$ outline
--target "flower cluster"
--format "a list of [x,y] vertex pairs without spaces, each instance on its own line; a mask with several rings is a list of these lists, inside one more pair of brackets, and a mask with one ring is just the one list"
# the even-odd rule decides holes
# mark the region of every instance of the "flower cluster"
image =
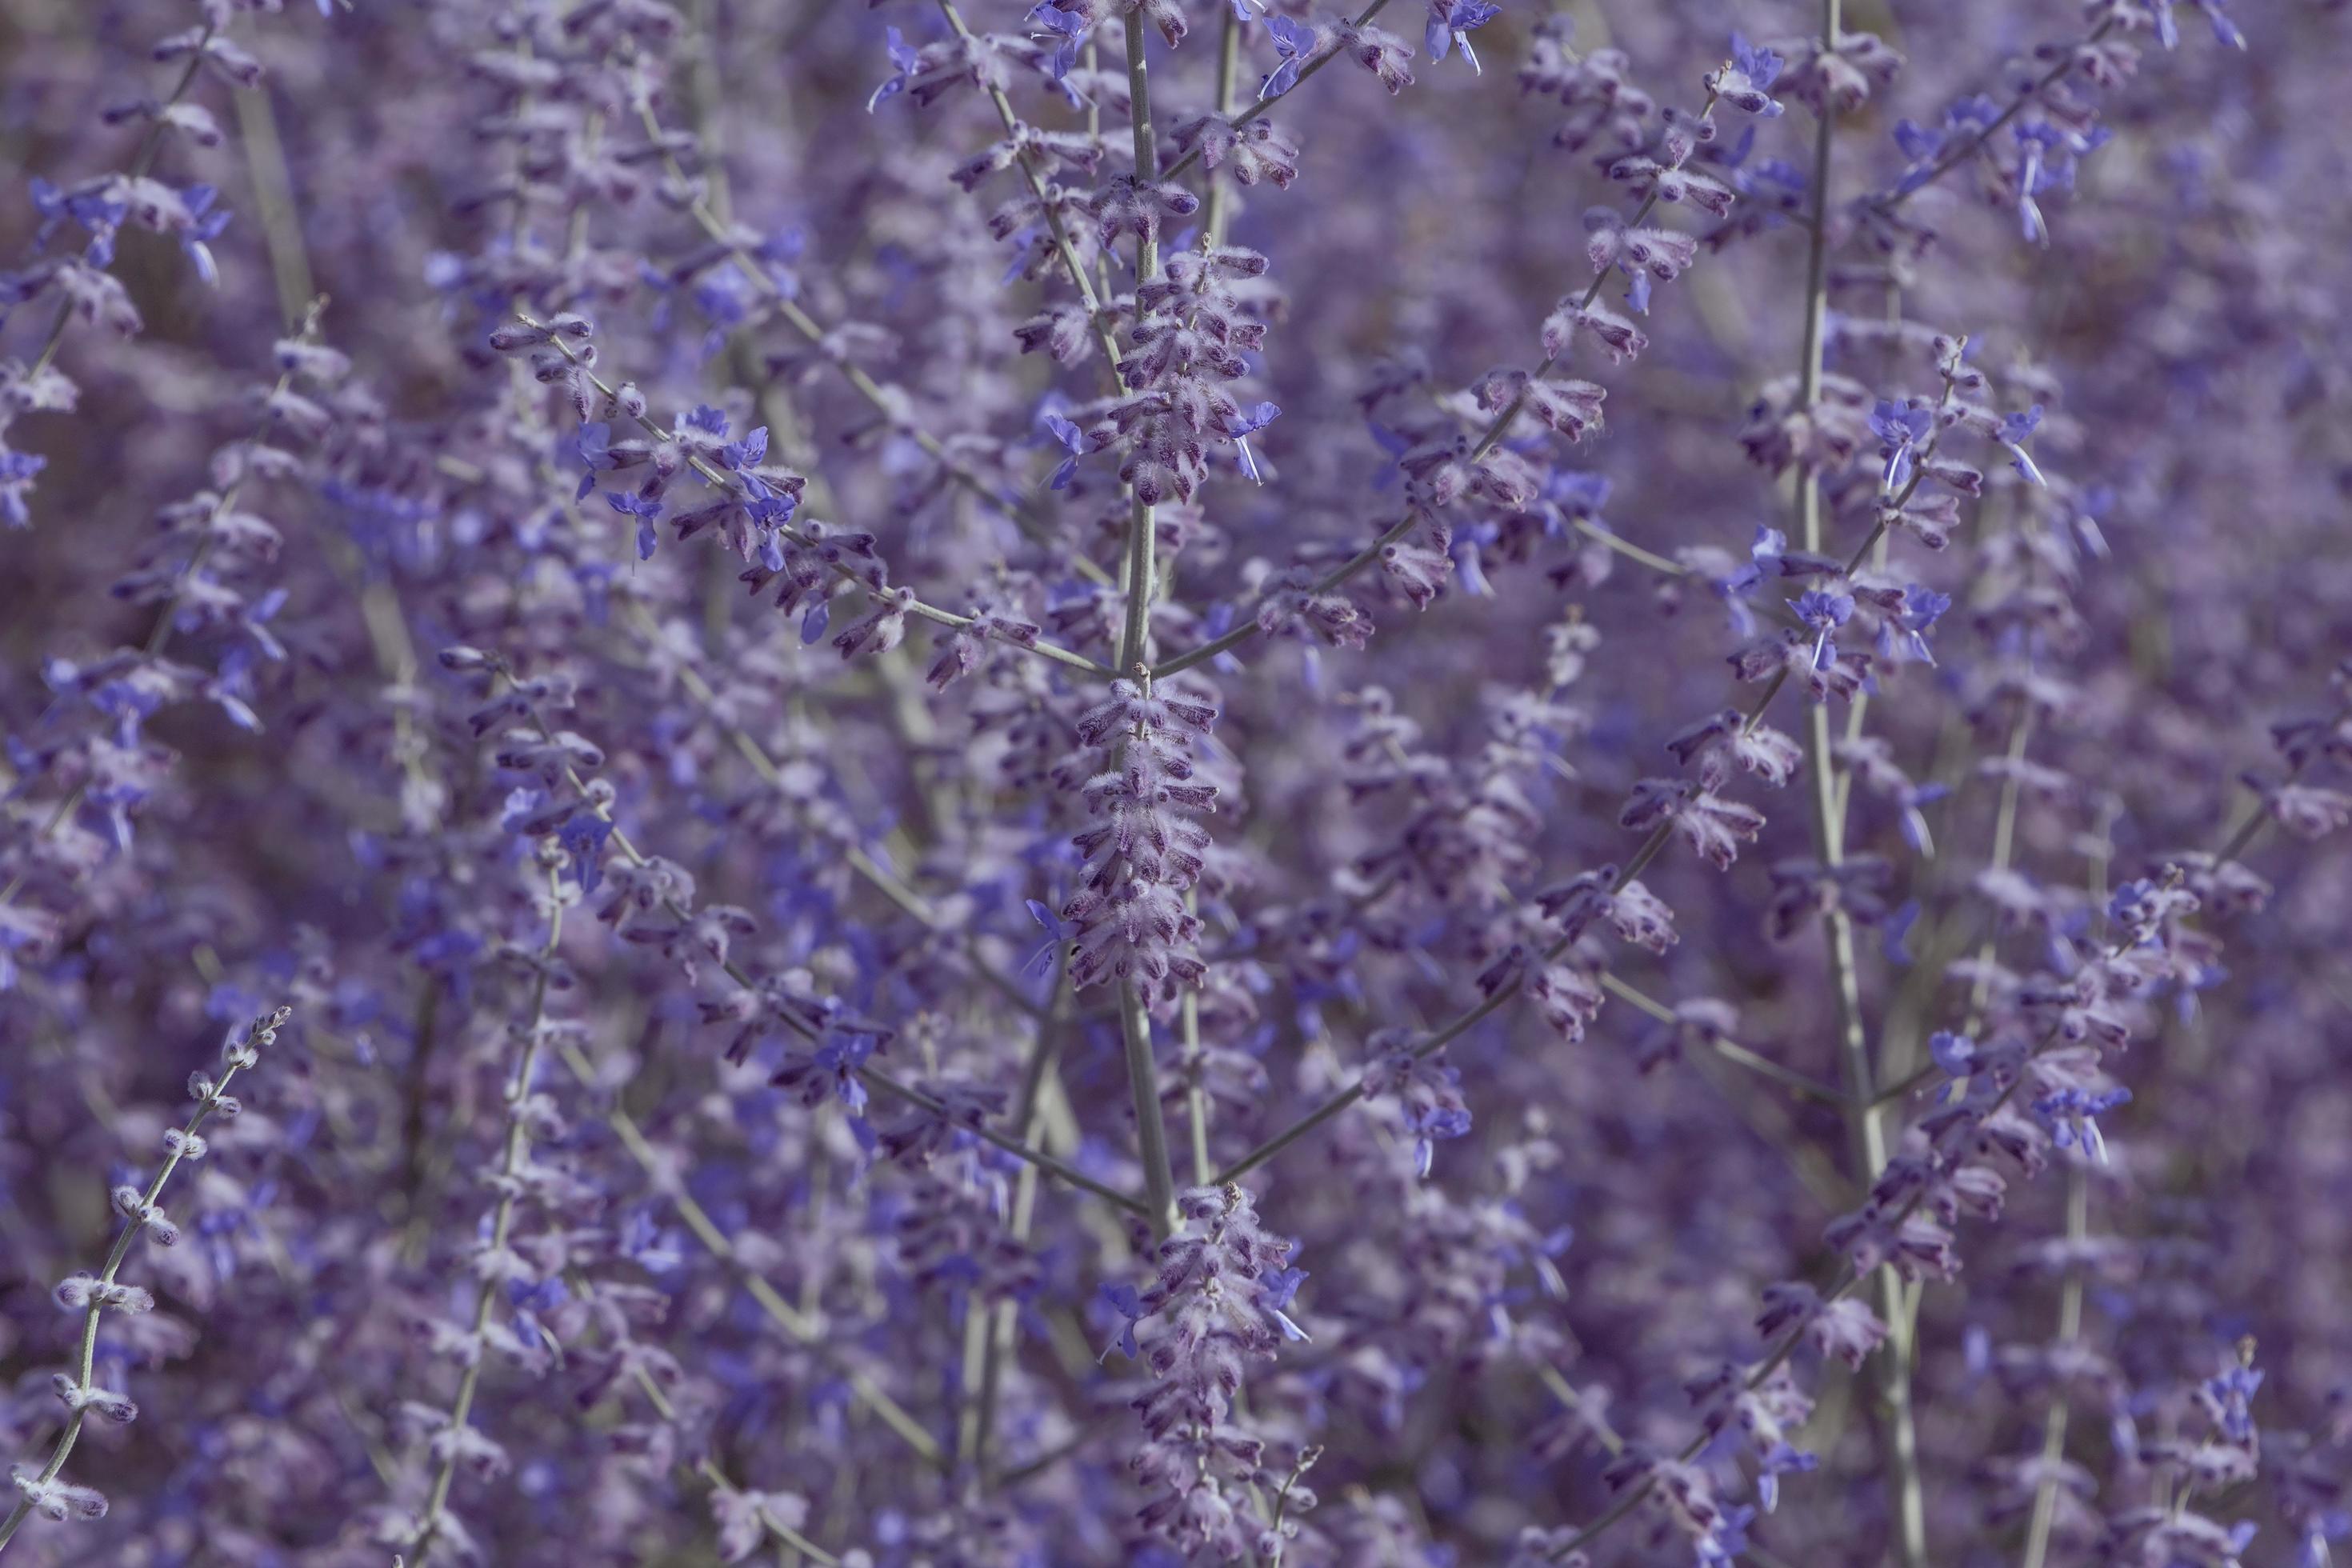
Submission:
[[[1148,1441],[1132,1466],[1150,1500],[1139,1517],[1143,1526],[1181,1547],[1230,1559],[1249,1552],[1279,1553],[1285,1540],[1280,1526],[1253,1517],[1244,1495],[1250,1487],[1285,1489],[1283,1478],[1270,1468],[1264,1443],[1235,1422],[1234,1405],[1250,1363],[1272,1359],[1283,1342],[1308,1339],[1289,1311],[1306,1271],[1288,1267],[1294,1244],[1264,1231],[1249,1194],[1239,1186],[1191,1188],[1177,1199],[1181,1228],[1158,1248],[1156,1275],[1146,1287],[1106,1286],[1102,1300],[1122,1323],[1115,1348],[1142,1362],[1154,1382],[1135,1402]],[[1293,1509],[1303,1513],[1313,1499],[1290,1485]],[[1148,1347],[1139,1348],[1138,1325],[1156,1321]]]
[[120,0],[10,11],[0,230],[0,1247],[45,1289],[0,1290],[0,1563],[275,1562],[316,1568],[709,1560],[886,1568],[1632,1563],[2328,1563],[2352,1539],[2352,1331],[2326,1263],[2346,1252],[2341,934],[2352,922],[2343,210],[2330,113],[2352,44],[2337,9],[2168,0],[1783,11],[1739,34],[1701,0],[1541,12],[1509,0],[1067,0],[795,8],[681,0]]

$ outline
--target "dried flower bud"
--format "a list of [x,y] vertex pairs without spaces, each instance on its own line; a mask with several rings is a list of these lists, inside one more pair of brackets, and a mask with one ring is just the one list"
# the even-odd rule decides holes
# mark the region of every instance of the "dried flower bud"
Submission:
[[68,1310],[84,1311],[94,1308],[117,1310],[130,1316],[151,1311],[154,1304],[152,1295],[142,1287],[102,1281],[84,1271],[67,1278],[57,1286],[54,1295],[59,1305]]

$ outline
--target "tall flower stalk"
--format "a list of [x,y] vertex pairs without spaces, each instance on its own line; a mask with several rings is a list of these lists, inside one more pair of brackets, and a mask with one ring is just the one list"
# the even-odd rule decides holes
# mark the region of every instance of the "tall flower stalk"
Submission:
[[233,1034],[223,1047],[219,1077],[199,1070],[187,1084],[194,1107],[184,1124],[164,1133],[164,1159],[144,1188],[125,1184],[112,1190],[112,1205],[124,1221],[98,1274],[78,1273],[59,1283],[54,1293],[58,1305],[82,1315],[73,1371],[56,1374],[53,1385],[69,1413],[46,1460],[37,1469],[18,1465],[10,1474],[18,1499],[0,1522],[0,1551],[36,1512],[53,1521],[101,1519],[108,1511],[109,1499],[100,1489],[62,1479],[92,1411],[110,1421],[127,1425],[137,1418],[139,1406],[121,1394],[102,1387],[96,1381],[101,1326],[108,1311],[131,1318],[155,1310],[152,1292],[119,1279],[135,1244],[143,1237],[164,1247],[178,1245],[184,1233],[161,1204],[166,1186],[183,1163],[204,1160],[210,1149],[200,1130],[215,1117],[235,1118],[243,1103],[229,1091],[240,1073],[257,1065],[263,1051],[273,1047],[291,1010],[283,1007]]

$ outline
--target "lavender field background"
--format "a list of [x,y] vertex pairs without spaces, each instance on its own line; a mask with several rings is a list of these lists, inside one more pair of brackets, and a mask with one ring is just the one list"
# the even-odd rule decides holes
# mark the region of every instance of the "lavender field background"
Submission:
[[2306,0],[0,0],[0,1560],[33,1565],[699,1564],[1402,1568],[1692,1563],[2315,1568],[2352,1556],[2352,406],[2344,303],[2352,278],[2352,8]]

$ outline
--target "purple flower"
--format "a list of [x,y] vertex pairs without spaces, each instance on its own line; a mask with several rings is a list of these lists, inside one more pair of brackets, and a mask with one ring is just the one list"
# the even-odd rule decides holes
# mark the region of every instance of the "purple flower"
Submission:
[[1890,494],[1902,490],[1913,470],[1913,452],[1917,444],[1927,437],[1934,423],[1932,410],[1918,403],[1897,404],[1880,399],[1869,418],[1869,429],[1879,438],[1885,461],[1881,476],[1881,489]]
[[[1701,1568],[1716,1568],[1735,1563],[1748,1548],[1747,1528],[1754,1520],[1757,1510],[1742,1505],[1718,1504],[1713,1518],[1705,1523],[1693,1543]],[[1777,1501],[1777,1476],[1773,1483],[1773,1495]]]
[[1966,1079],[1980,1070],[1977,1041],[1964,1036],[1940,1031],[1931,1036],[1929,1042],[1930,1055],[1937,1066],[1951,1079]]
[[1279,15],[1268,15],[1265,27],[1275,45],[1279,59],[1277,67],[1264,79],[1258,97],[1261,101],[1284,95],[1297,82],[1301,69],[1315,47],[1316,31],[1310,25]]
[[1806,629],[1814,633],[1813,666],[1818,671],[1829,668],[1837,659],[1837,649],[1831,635],[1853,616],[1856,602],[1851,595],[1833,590],[1810,590],[1789,603]]
[[2015,175],[2017,213],[2024,238],[2046,246],[2050,238],[2047,226],[2035,197],[2051,190],[2072,191],[2077,160],[2108,141],[2111,132],[2100,125],[2078,132],[2044,121],[2018,127],[2013,133],[2020,153]]
[[217,287],[221,279],[208,242],[219,237],[228,224],[231,215],[227,208],[215,206],[218,192],[210,184],[199,184],[189,187],[182,195],[191,222],[175,231],[177,241],[207,286]]
[[2079,1146],[2092,1158],[2104,1163],[2107,1149],[2095,1118],[2132,1099],[2130,1089],[2120,1087],[2100,1092],[2069,1086],[2036,1099],[2031,1109],[2051,1127],[2053,1141],[2061,1146]]
[[[751,498],[762,500],[769,493],[768,488],[756,475],[747,471],[764,462],[769,444],[769,430],[764,426],[753,428],[740,441],[723,443],[719,451],[721,466],[740,477]],[[723,419],[718,434],[723,436],[725,431]]]
[[[2224,47],[2243,49],[2248,47],[2244,37],[2227,14],[2227,0],[2193,0],[2197,9],[2204,14],[2217,42]],[[2168,50],[2178,47],[2179,35],[2174,12],[2178,0],[2153,0],[2158,37],[2162,47]]]
[[603,852],[614,831],[614,823],[592,812],[583,811],[572,815],[558,830],[558,840],[572,858],[571,871],[583,897],[594,893],[603,879]]
[[[2305,1194],[2338,1185],[2341,855],[2352,812],[2338,337],[2323,306],[2347,281],[2327,24],[2300,19],[2253,68],[2173,4],[1916,8],[1762,48],[1696,0],[1624,8],[1614,39],[1514,13],[1517,112],[1418,113],[1389,95],[1475,45],[1495,5],[1035,0],[886,29],[770,6],[628,0],[386,5],[331,27],[260,0],[48,5],[0,65],[21,161],[0,313],[0,1228],[13,1255],[82,1260],[0,1301],[20,1484],[0,1491],[0,1537],[36,1558],[110,1560],[212,1533],[415,1564],[648,1559],[1538,1564],[1829,1560],[1910,1479],[1969,1478],[1895,1553],[1943,1563],[2048,1497],[2054,1553],[2220,1568],[2245,1548],[2239,1497],[2282,1562],[2345,1534],[2339,1303]],[[299,996],[296,1072],[257,1078],[242,1119],[187,1031]],[[1840,1044],[1858,1022],[1883,1133],[1857,1163]],[[1852,1381],[1875,1408],[1813,1467],[1814,1399]],[[2241,1334],[2319,1352],[2207,1382]],[[2079,179],[2106,125],[2131,127],[2133,181]],[[1265,63],[1263,101],[1223,75],[1203,23]],[[2056,1398],[2088,1423],[2053,1469],[2033,1436]],[[2088,486],[2040,469],[2036,404]],[[233,170],[270,220],[219,226]],[[1935,1335],[1879,1317],[1884,1270]],[[2126,1110],[2134,1157],[2082,1177]],[[200,1131],[162,1103],[199,1064]]]
[[1122,1321],[1119,1331],[1112,1344],[1105,1349],[1098,1360],[1108,1359],[1113,1349],[1131,1360],[1139,1359],[1139,1352],[1135,1334],[1137,1324],[1150,1313],[1141,1302],[1137,1287],[1123,1283],[1106,1283],[1099,1288],[1098,1300]]
[[2040,424],[2042,415],[2042,406],[2037,404],[2022,413],[2011,413],[2003,418],[1998,439],[2011,456],[2012,467],[2037,487],[2046,485],[2046,480],[2024,448],[2023,443],[2031,437]]
[[635,519],[636,523],[635,539],[637,552],[641,560],[651,559],[658,541],[655,524],[664,510],[663,503],[658,498],[634,492],[614,491],[606,493],[605,499],[614,510]]
[[1036,900],[1026,900],[1024,904],[1034,921],[1047,935],[1046,940],[1033,951],[1022,966],[1021,973],[1034,977],[1046,973],[1065,946],[1076,939],[1080,928],[1074,922],[1066,921],[1055,916],[1049,906]]
[[[1881,617],[1876,643],[1878,655],[1891,663],[1916,662],[1932,666],[1937,663],[1926,636],[1952,605],[1952,597],[1912,583],[1903,591],[1900,610]],[[1939,793],[1913,793],[1910,803],[1915,805],[1941,797]]]
[[1258,1306],[1276,1320],[1286,1339],[1297,1342],[1307,1342],[1311,1337],[1294,1321],[1286,1310],[1293,1300],[1300,1284],[1309,1277],[1307,1270],[1271,1267],[1265,1270],[1258,1279]]
[[1280,409],[1272,402],[1260,402],[1249,409],[1234,411],[1226,416],[1223,433],[1235,443],[1241,467],[1254,483],[1264,484],[1264,479],[1250,451],[1247,437],[1265,427],[1279,416]]
[[47,458],[39,454],[13,451],[0,447],[0,525],[21,529],[30,525],[28,500],[34,479],[47,465]]
[[805,1057],[794,1056],[772,1076],[774,1084],[798,1093],[803,1104],[814,1105],[829,1098],[839,1104],[855,1121],[861,1121],[870,1096],[857,1070],[872,1057],[879,1041],[869,1033],[829,1031],[819,1045]]
[[2317,1514],[2304,1531],[2298,1548],[2295,1568],[2329,1568],[2333,1558],[2327,1542],[2352,1537],[2352,1510],[2330,1509]]
[[1741,33],[1732,34],[1730,63],[1709,76],[1708,86],[1717,98],[1747,113],[1764,119],[1781,115],[1784,106],[1769,94],[1786,62],[1776,50],[1750,45]]
[[1433,65],[1443,60],[1453,46],[1457,45],[1475,73],[1483,74],[1467,35],[1500,16],[1501,5],[1480,0],[1431,0],[1432,13],[1425,32],[1425,49]]
[[919,53],[915,47],[907,44],[899,28],[892,26],[886,28],[886,52],[895,69],[894,74],[875,89],[866,104],[867,112],[872,113],[886,100],[901,93],[920,66]]
[[596,473],[614,469],[617,465],[610,451],[611,426],[603,422],[583,422],[575,432],[572,444],[574,451],[585,468],[575,494],[575,500],[583,500],[596,489]]
[[1887,963],[1899,967],[1908,967],[1916,961],[1908,945],[1908,936],[1922,912],[1918,900],[1911,900],[1897,907],[1882,924],[1880,937],[1882,953]]
[[1776,1511],[1780,1499],[1780,1477],[1788,1473],[1810,1473],[1818,1468],[1818,1455],[1798,1450],[1783,1440],[1771,1444],[1759,1458],[1759,1472],[1757,1481],[1757,1497],[1762,1510],[1768,1513]]
[[1057,491],[1066,489],[1076,476],[1078,459],[1086,446],[1084,433],[1075,423],[1056,414],[1048,413],[1043,416],[1043,422],[1055,443],[1066,453],[1051,476],[1050,488]]
[[1043,26],[1053,42],[1053,50],[1048,62],[1048,72],[1057,81],[1063,80],[1076,65],[1090,24],[1086,16],[1058,8],[1047,0],[1043,0],[1028,13],[1028,19]]
[[1469,1110],[1455,1105],[1439,1103],[1409,1105],[1404,1117],[1406,1130],[1414,1136],[1415,1170],[1425,1178],[1432,1173],[1434,1142],[1467,1135],[1472,1124]]
[[2254,1436],[2254,1427],[2249,1408],[2251,1401],[2261,1386],[2266,1375],[2263,1370],[2241,1363],[2205,1382],[2203,1391],[2220,1412],[2222,1433],[2234,1442],[2250,1442]]

